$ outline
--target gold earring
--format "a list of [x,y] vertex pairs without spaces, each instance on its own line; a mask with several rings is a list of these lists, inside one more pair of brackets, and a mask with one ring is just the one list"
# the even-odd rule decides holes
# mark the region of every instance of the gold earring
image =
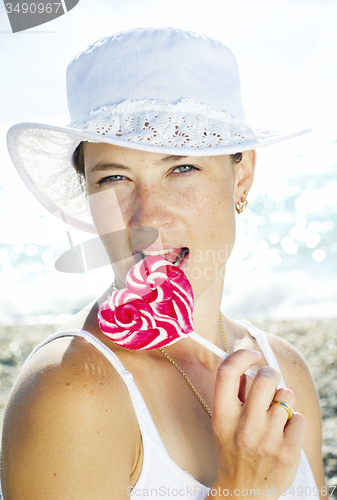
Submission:
[[243,194],[246,195],[241,197],[241,201],[236,204],[235,203],[235,208],[238,214],[242,213],[246,208],[248,204],[246,197],[248,195],[248,191],[246,189]]

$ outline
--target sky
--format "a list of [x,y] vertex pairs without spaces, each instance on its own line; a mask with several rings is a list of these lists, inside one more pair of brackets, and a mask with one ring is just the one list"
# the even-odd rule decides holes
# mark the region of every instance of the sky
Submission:
[[[289,131],[311,128],[311,133],[291,141],[259,150],[256,182],[250,194],[253,198],[262,192],[277,199],[281,197],[288,178],[295,173],[317,174],[327,164],[336,162],[337,120],[337,100],[335,96],[337,85],[337,3],[333,0],[197,0],[171,0],[167,2],[155,0],[80,0],[77,6],[68,13],[46,24],[16,34],[12,34],[3,1],[0,5],[0,219],[1,225],[0,242],[21,242],[27,232],[35,237],[37,243],[61,235],[65,239],[65,232],[57,220],[46,212],[25,188],[12,165],[7,152],[5,138],[7,129],[14,123],[28,121],[63,125],[68,123],[65,78],[67,64],[79,50],[98,39],[116,32],[131,28],[151,26],[170,26],[199,32],[221,40],[230,47],[236,56],[241,76],[242,94],[248,120],[252,125]],[[37,222],[41,214],[48,217],[48,227],[45,232]]]
[[[143,26],[172,26],[204,33],[225,42],[233,51],[237,58],[241,75],[243,100],[249,121],[257,126],[288,130],[313,128],[311,135],[291,144],[289,148],[297,148],[299,153],[312,149],[319,143],[323,145],[336,139],[337,100],[334,96],[337,82],[337,33],[335,28],[337,19],[337,2],[327,0],[210,0],[206,2],[198,0],[172,0],[168,2],[128,0],[80,0],[77,6],[65,15],[46,24],[23,32],[12,34],[3,3],[0,3],[0,64],[2,76],[0,84],[0,145],[2,169],[0,181],[5,182],[10,167],[4,140],[7,127],[14,123],[24,121],[49,122],[57,124],[68,124],[65,81],[66,66],[70,59],[86,45],[102,37],[121,30]],[[282,174],[292,167],[282,164]],[[262,151],[262,160],[266,154]]]

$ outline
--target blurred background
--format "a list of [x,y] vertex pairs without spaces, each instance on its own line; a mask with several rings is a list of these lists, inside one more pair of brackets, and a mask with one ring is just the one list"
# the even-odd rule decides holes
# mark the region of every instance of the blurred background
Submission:
[[68,123],[65,81],[66,64],[83,46],[111,33],[140,26],[170,26],[202,32],[225,42],[236,55],[241,75],[243,99],[248,119],[253,125],[284,130],[312,128],[312,132],[302,137],[258,151],[258,165],[255,184],[249,195],[249,207],[238,219],[238,236],[235,250],[228,266],[223,310],[236,317],[265,318],[327,317],[336,316],[337,282],[336,276],[337,242],[336,238],[337,206],[336,196],[337,104],[335,93],[337,86],[337,36],[335,28],[337,17],[337,3],[329,0],[258,0],[251,3],[247,0],[173,1],[168,2],[121,0],[82,0],[67,14],[46,24],[15,34],[11,33],[4,6],[0,4],[1,117],[0,128],[0,268],[1,272],[0,323],[9,324],[18,321],[28,323],[64,322],[66,317],[94,298],[113,278],[109,266],[85,275],[67,275],[54,270],[55,259],[69,248],[68,231],[76,243],[91,237],[64,225],[43,208],[27,190],[11,164],[6,148],[5,137],[8,127],[16,122],[31,121],[63,125]]
[[63,125],[68,123],[65,80],[66,67],[70,59],[85,46],[102,37],[130,28],[152,26],[169,26],[196,31],[221,40],[232,49],[237,58],[242,82],[242,94],[248,120],[252,125],[279,130],[313,129],[311,133],[281,144],[259,149],[255,184],[249,194],[247,210],[237,218],[238,225],[236,247],[228,265],[223,304],[224,312],[236,318],[246,317],[265,329],[283,336],[295,344],[307,358],[318,386],[324,419],[324,455],[325,471],[330,485],[337,484],[337,395],[332,391],[337,375],[337,346],[336,341],[337,313],[337,120],[337,29],[337,2],[333,0],[174,0],[167,2],[155,0],[81,0],[70,12],[44,25],[12,34],[3,1],[0,5],[0,272],[0,387],[0,416],[10,388],[26,356],[37,341],[67,320],[71,315],[96,297],[114,278],[109,266],[84,274],[65,274],[55,270],[54,261],[69,248],[69,235],[75,244],[93,237],[66,226],[43,208],[26,189],[11,163],[6,148],[6,131],[14,123],[28,121]]

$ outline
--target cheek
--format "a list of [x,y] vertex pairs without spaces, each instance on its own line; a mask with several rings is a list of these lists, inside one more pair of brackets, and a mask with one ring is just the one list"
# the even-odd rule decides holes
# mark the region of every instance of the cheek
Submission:
[[235,216],[233,194],[231,187],[227,182],[218,182],[213,184],[207,192],[201,193],[195,203],[198,210],[198,217],[201,233],[207,233],[212,240],[221,241],[226,235],[230,236],[235,230]]
[[124,222],[121,208],[116,196],[114,189],[106,189],[102,191],[94,193],[89,195],[89,203],[91,212],[96,229],[102,240],[114,269],[115,276],[121,284],[125,283],[125,278],[128,272],[135,263],[130,246],[129,235]]
[[235,213],[232,190],[230,185],[225,184],[224,186],[219,185],[208,191],[207,196],[201,196],[195,199],[198,209],[194,216],[193,224],[194,228],[193,234],[194,236],[193,249],[187,264],[186,273],[192,285],[196,300],[218,277],[224,278],[226,264],[232,251],[235,239]]
[[99,235],[103,235],[126,228],[123,218],[121,209],[114,189],[107,189],[105,190],[88,195],[88,198],[90,209],[95,226]]
[[[211,189],[209,189],[206,196],[201,195],[195,200],[198,205],[198,211],[194,214],[194,218],[193,222],[194,226],[194,239],[193,248],[188,265],[188,275],[192,280],[194,285],[196,285],[195,280],[200,284],[198,278],[203,278],[200,281],[209,283],[213,281],[218,273],[222,272],[229,258],[233,248],[235,240],[235,213],[232,189],[229,183],[225,182],[223,183],[214,183]],[[198,288],[194,289],[197,293]]]

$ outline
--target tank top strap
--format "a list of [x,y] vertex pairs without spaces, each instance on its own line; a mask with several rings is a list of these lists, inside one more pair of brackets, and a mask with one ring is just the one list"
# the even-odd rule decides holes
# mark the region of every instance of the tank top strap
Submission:
[[266,336],[263,331],[253,325],[247,320],[239,320],[239,322],[245,327],[248,332],[256,341],[261,350],[266,361],[268,365],[278,370],[281,374],[281,378],[279,383],[278,388],[286,388],[286,387],[279,365],[274,353],[269,344]]
[[103,354],[114,367],[124,382],[130,395],[136,415],[140,430],[143,437],[151,437],[164,452],[168,455],[165,447],[162,441],[148,409],[143,398],[140,393],[134,381],[131,373],[127,371],[115,353],[111,350],[102,342],[89,332],[77,329],[72,329],[68,330],[60,331],[49,336],[41,343],[37,345],[27,359],[27,361],[32,357],[37,350],[56,339],[64,337],[74,336],[83,338]]

